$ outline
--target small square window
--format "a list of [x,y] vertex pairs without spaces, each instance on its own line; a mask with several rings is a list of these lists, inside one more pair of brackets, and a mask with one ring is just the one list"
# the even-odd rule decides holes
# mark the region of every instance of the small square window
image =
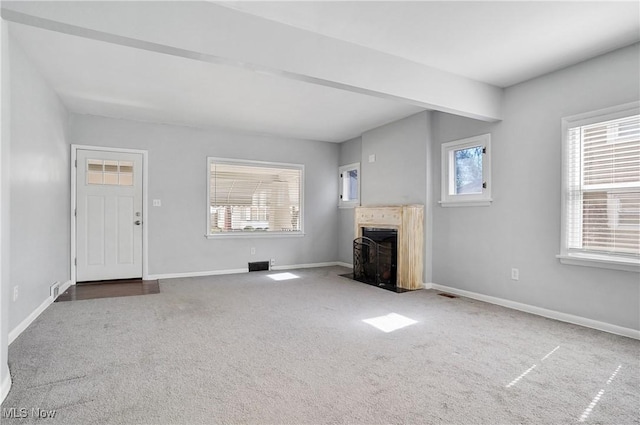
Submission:
[[491,177],[490,162],[490,133],[465,139],[450,142],[442,144],[442,191],[440,205],[445,206],[486,206],[491,204],[491,190],[490,181]]
[[344,208],[351,208],[360,205],[359,197],[360,195],[360,163],[355,163],[339,167],[339,182],[340,187],[339,200],[339,207]]
[[476,146],[472,147],[454,150],[454,159],[455,177],[454,194],[458,195],[465,194],[482,194],[483,186],[483,166],[482,162],[483,152],[483,146]]

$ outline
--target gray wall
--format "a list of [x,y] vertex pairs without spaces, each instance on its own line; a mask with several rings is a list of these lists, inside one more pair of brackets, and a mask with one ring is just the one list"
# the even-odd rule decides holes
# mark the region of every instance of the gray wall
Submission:
[[[151,275],[215,271],[246,268],[248,262],[275,259],[277,265],[293,265],[336,261],[335,229],[338,225],[336,206],[338,194],[337,176],[339,145],[330,143],[295,140],[203,129],[121,120],[74,114],[70,120],[70,143],[76,144],[149,150],[149,204],[154,198],[162,201],[162,207],[149,207],[149,271]],[[206,217],[207,156],[305,164],[304,221],[306,237],[262,237],[215,239],[205,239]],[[251,246],[256,248],[256,255],[250,255]]]
[[[338,246],[338,261],[352,265],[353,259],[352,244],[354,237],[354,208],[339,208],[338,213],[338,236],[337,240]],[[347,165],[355,163],[361,163],[362,142],[362,138],[358,137],[340,144],[339,159],[339,166]],[[361,174],[358,178],[362,179]]]
[[[429,157],[431,153],[431,143],[430,112],[422,112],[362,134],[361,170],[362,178],[361,186],[362,190],[361,204],[365,206],[386,205],[420,204],[425,206],[425,251],[423,279],[425,283],[431,282],[431,262],[430,189],[428,189],[428,179],[430,178]],[[375,162],[369,162],[370,154],[375,154]]]
[[[363,179],[362,184],[362,206],[383,205],[422,204],[426,203],[426,175],[427,147],[430,133],[429,112],[423,112],[366,132],[362,136],[362,143],[361,170]],[[368,159],[371,154],[375,154],[376,158],[375,162],[370,163]]]
[[7,286],[11,294],[15,286],[20,287],[17,301],[9,303],[9,330],[13,329],[49,297],[50,285],[57,281],[64,283],[70,279],[69,202],[70,193],[69,172],[69,148],[66,141],[67,112],[55,94],[14,41],[10,39],[11,136],[10,141],[10,278]]
[[[488,132],[492,134],[492,156],[493,203],[490,207],[434,208],[433,226],[434,230],[433,282],[465,290],[540,307],[634,329],[640,329],[640,281],[637,273],[560,264],[555,256],[560,253],[561,195],[561,122],[562,117],[638,100],[640,88],[638,44],[506,89],[504,120],[494,125],[436,112],[433,117],[434,149],[431,164],[434,171],[434,194],[440,196],[440,148],[442,143]],[[515,282],[509,278],[512,266],[520,269],[520,280]]]

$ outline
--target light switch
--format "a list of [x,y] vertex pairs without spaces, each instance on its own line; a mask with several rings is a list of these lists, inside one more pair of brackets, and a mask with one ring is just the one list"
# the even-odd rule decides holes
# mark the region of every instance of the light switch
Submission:
[[159,199],[154,199],[153,202],[153,206],[156,207],[160,207],[161,205],[161,200]]
[[376,155],[374,154],[370,154],[368,158],[368,162],[371,163],[375,162],[376,160]]

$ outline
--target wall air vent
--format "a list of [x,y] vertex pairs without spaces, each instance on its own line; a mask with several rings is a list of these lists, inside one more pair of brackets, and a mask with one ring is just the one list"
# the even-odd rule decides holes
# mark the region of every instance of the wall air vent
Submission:
[[60,284],[60,282],[56,281],[50,287],[50,296],[52,297],[53,301],[55,301],[59,294]]
[[262,261],[258,262],[249,262],[248,265],[249,272],[258,271],[262,271],[269,270],[269,261]]

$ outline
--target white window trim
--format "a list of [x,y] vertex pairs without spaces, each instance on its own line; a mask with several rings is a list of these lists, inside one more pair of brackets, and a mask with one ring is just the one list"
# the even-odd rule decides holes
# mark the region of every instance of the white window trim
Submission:
[[[207,206],[206,223],[207,226],[205,236],[207,239],[262,238],[305,237],[304,226],[304,192],[305,184],[304,180],[305,174],[305,168],[304,164],[285,163],[261,161],[228,158],[212,157],[207,157],[207,166],[206,171],[207,185],[206,202]],[[269,167],[277,167],[298,169],[301,171],[300,184],[300,230],[287,232],[239,232],[217,233],[211,233],[211,215],[208,210],[211,204],[210,196],[211,190],[211,180],[210,171],[212,162],[231,164],[249,165]]]
[[[492,185],[491,180],[491,133],[480,135],[441,144],[441,199],[438,203],[443,207],[459,207],[490,206],[492,201],[491,194]],[[483,182],[487,184],[482,194],[450,194],[450,188],[453,183],[453,161],[452,152],[456,150],[477,146],[481,145],[486,149],[486,153],[483,159]]]
[[[353,208],[360,205],[361,183],[360,162],[346,165],[340,166],[338,175],[339,181],[339,208]],[[342,190],[342,183],[343,185],[342,177],[343,173],[352,170],[356,170],[358,178],[357,181],[357,185],[358,195],[357,199],[352,200],[348,201],[343,201],[342,198],[343,193]]]
[[635,272],[640,272],[640,260],[636,260],[622,256],[601,254],[573,252],[568,250],[567,215],[568,169],[568,160],[567,153],[569,140],[568,135],[569,128],[579,126],[587,125],[602,121],[606,121],[624,117],[634,113],[638,114],[640,105],[638,101],[562,118],[562,176],[561,199],[561,245],[560,254],[556,255],[562,264],[601,268]]

